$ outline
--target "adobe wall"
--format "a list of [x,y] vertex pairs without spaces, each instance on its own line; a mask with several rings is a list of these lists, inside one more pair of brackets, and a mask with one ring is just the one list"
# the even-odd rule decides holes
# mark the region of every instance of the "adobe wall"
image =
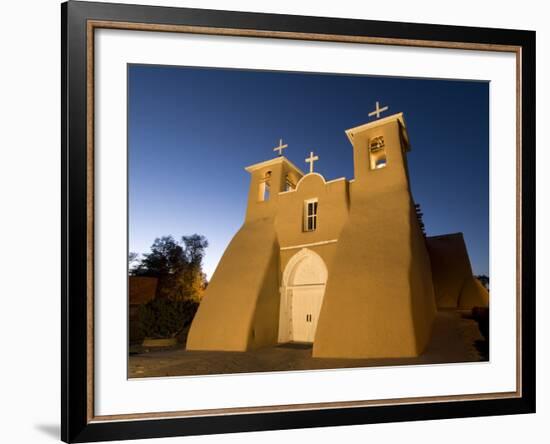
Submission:
[[[306,245],[321,255],[329,270],[327,283],[313,347],[313,356],[320,357],[371,358],[416,356],[423,351],[428,341],[435,312],[435,305],[429,256],[418,222],[409,187],[406,154],[408,143],[401,114],[360,127],[360,133],[353,135],[355,181],[336,180],[326,183],[318,173],[303,176],[295,191],[283,192],[286,175],[302,173],[284,158],[268,161],[246,168],[252,174],[245,222],[226,250],[212,278],[190,330],[187,348],[193,350],[229,350],[242,351],[276,343],[278,335],[281,273],[299,245]],[[371,169],[367,145],[369,137],[384,136],[388,165],[381,169]],[[305,233],[302,228],[304,200],[314,197],[319,199],[317,231]],[[270,178],[270,199],[262,202],[258,194],[258,187],[266,177]],[[475,288],[464,292],[464,299],[477,292]],[[321,245],[309,245],[329,241]]]
[[[349,192],[348,188],[349,184],[345,179],[326,182],[322,176],[317,174],[311,174],[306,176],[299,182],[296,190],[279,194],[278,211],[275,221],[275,225],[281,247],[280,256],[282,273],[292,256],[298,252],[303,245],[319,254],[325,262],[326,266],[330,267],[340,233],[348,218]],[[318,197],[317,230],[309,232],[303,232],[304,212],[304,200]]]
[[379,170],[369,169],[367,142],[373,133],[368,131],[355,136],[354,145],[355,180],[350,187],[350,208],[349,217],[340,234],[335,255],[330,272],[313,348],[313,357],[376,358],[416,356],[422,352],[428,341],[435,312],[429,263],[409,190],[406,162],[398,122],[394,121],[376,129],[375,134],[385,136],[388,166]]
[[279,274],[279,245],[272,220],[264,219],[245,223],[232,240],[221,259],[205,293],[190,329],[187,341],[187,350],[215,350],[242,351],[276,343],[278,330],[279,294],[278,286]]
[[437,306],[441,308],[449,308],[470,309],[476,306],[488,306],[489,298],[488,292],[473,275],[466,247],[462,233],[456,233],[447,235],[427,237],[427,245],[430,257],[434,288]]

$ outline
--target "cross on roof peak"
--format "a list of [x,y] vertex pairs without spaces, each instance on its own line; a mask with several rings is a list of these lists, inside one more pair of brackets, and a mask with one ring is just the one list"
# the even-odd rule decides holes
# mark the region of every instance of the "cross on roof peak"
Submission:
[[287,145],[289,144],[283,144],[283,140],[281,138],[279,141],[279,146],[276,147],[272,150],[274,151],[278,151],[278,155],[281,156],[282,156],[282,151],[289,146]]
[[380,105],[378,101],[376,101],[376,105],[375,110],[369,113],[368,114],[369,117],[376,116],[377,119],[380,118],[380,114],[383,112],[388,110],[389,108],[389,106],[380,107]]
[[319,156],[314,156],[313,152],[310,152],[310,156],[304,160],[308,163],[309,163],[310,169],[309,173],[313,173],[314,167],[314,162],[318,160],[319,160]]

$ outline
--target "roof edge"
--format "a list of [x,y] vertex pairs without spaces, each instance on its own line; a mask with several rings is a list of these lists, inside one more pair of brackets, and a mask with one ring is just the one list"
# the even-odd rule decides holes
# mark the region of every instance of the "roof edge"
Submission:
[[268,166],[272,165],[276,165],[280,163],[284,163],[288,164],[291,168],[295,170],[303,176],[306,174],[293,163],[288,159],[284,156],[278,156],[278,157],[261,162],[248,166],[243,169],[250,173],[258,169]]
[[394,120],[398,120],[405,130],[406,129],[406,125],[404,120],[403,111],[395,114],[379,119],[345,130],[347,136],[351,143],[353,143],[353,139],[355,135],[364,131],[390,122]]

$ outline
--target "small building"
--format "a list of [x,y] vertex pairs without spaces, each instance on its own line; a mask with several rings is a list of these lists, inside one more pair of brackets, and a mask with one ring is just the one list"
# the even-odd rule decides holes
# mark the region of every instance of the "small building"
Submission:
[[137,323],[138,317],[139,307],[155,299],[158,285],[158,278],[154,277],[129,276],[128,281],[129,322],[129,341],[132,342],[140,341],[144,338],[140,336]]
[[431,259],[432,275],[436,303],[439,308],[444,308],[469,310],[477,306],[488,306],[488,292],[478,279],[473,276],[471,265],[462,233],[453,233],[451,234],[428,237],[427,242],[428,251]]
[[155,299],[158,283],[158,278],[154,277],[136,276],[129,276],[128,285],[129,305],[142,305]]
[[[429,340],[438,300],[452,305],[453,300],[477,304],[482,298],[460,296],[465,279],[434,279],[428,244],[419,223],[410,187],[407,159],[410,146],[403,114],[399,113],[347,130],[346,134],[353,148],[354,178],[329,180],[314,171],[314,162],[319,158],[311,153],[307,161],[310,169],[307,175],[283,155],[245,168],[251,177],[245,221],[228,246],[213,275],[190,329],[187,344],[188,350],[221,350],[244,351],[279,343],[294,342],[313,343],[313,357],[354,358],[410,357],[421,354]],[[435,269],[436,275],[468,259],[464,249],[459,258]],[[432,250],[437,254],[455,254],[456,248],[439,248],[437,241],[433,241]],[[468,270],[463,267],[460,276],[467,276]]]

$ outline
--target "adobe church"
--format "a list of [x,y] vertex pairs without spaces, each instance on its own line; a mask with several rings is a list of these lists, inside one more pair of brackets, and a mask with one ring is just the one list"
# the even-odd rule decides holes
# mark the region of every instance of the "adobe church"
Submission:
[[433,320],[438,309],[465,309],[488,305],[488,292],[473,276],[462,234],[456,234],[426,238],[419,222],[411,192],[406,154],[411,150],[403,113],[380,118],[381,109],[377,103],[373,121],[347,130],[346,134],[353,148],[354,178],[329,180],[314,171],[314,163],[319,158],[311,152],[307,160],[309,171],[305,173],[281,154],[285,146],[280,140],[277,157],[245,168],[251,177],[245,221],[228,246],[215,271],[189,331],[186,349],[240,351],[290,342],[313,343],[313,357],[346,358],[379,358],[419,356],[430,339]]

